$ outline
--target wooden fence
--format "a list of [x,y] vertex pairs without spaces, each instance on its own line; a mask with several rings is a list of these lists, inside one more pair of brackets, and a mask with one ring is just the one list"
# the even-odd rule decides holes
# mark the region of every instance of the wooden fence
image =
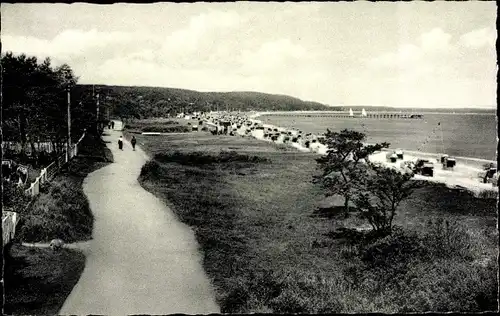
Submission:
[[[48,166],[42,170],[39,177],[37,177],[35,181],[31,183],[30,187],[25,190],[25,194],[33,197],[27,207],[33,202],[33,198],[39,194],[41,185],[50,181],[60,169],[74,157],[78,155],[78,147],[85,135],[85,131],[80,138],[69,150],[66,149],[65,153],[61,154],[57,159]],[[14,238],[16,226],[19,221],[19,214],[16,212],[2,210],[2,222],[3,244],[3,248]]]
[[48,166],[42,170],[39,177],[37,177],[35,181],[31,183],[30,187],[25,190],[25,193],[33,197],[39,194],[40,190],[40,186],[45,183],[50,181],[60,169],[74,157],[78,155],[78,147],[81,142],[85,136],[85,131],[80,138],[71,148],[68,153],[67,147],[64,153],[57,157],[56,161],[53,162]]

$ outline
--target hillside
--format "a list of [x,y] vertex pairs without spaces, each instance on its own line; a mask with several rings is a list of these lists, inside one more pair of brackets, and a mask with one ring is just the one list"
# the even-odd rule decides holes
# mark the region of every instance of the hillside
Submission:
[[[165,117],[169,114],[174,115],[179,112],[218,110],[254,111],[313,110],[333,110],[337,109],[317,102],[303,101],[297,98],[284,95],[279,95],[254,92],[200,92],[191,90],[155,87],[138,87],[116,86],[96,85],[94,89],[99,89],[101,104],[109,108],[111,116],[140,118],[151,117]],[[93,85],[79,85],[79,89],[89,92],[93,90]]]
[[172,88],[154,87],[91,85],[78,85],[79,93],[92,93],[92,89],[100,90],[100,104],[109,110],[110,115],[115,117],[130,118],[166,117],[170,115],[175,115],[180,112],[228,110],[243,111],[295,111],[299,110],[308,111],[318,110],[323,111],[348,111],[351,107],[356,113],[364,108],[368,111],[392,111],[415,112],[451,112],[462,113],[466,112],[485,113],[495,113],[495,109],[464,108],[460,109],[432,109],[428,108],[422,109],[398,108],[383,106],[357,105],[349,105],[329,106],[317,102],[305,101],[290,96],[247,91],[227,92],[201,92],[192,90]]

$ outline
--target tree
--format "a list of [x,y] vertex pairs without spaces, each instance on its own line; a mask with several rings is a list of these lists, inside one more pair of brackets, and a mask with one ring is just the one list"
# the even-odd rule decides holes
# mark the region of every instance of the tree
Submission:
[[395,169],[369,163],[368,177],[364,183],[364,189],[359,191],[353,196],[353,200],[359,212],[360,217],[368,220],[374,231],[383,234],[390,234],[392,231],[392,223],[398,207],[403,200],[409,197],[417,186],[417,182],[412,180],[414,174],[411,172],[401,172]]
[[[36,154],[35,142],[51,141],[57,148],[62,149],[61,144],[66,142],[67,136],[67,109],[66,88],[74,86],[78,79],[73,73],[72,69],[66,64],[56,68],[52,68],[50,59],[46,58],[42,63],[38,63],[37,58],[24,55],[14,56],[11,52],[7,52],[1,59],[3,85],[2,89],[3,95],[2,103],[3,111],[3,125],[7,139],[21,143],[21,153],[23,157],[27,143],[31,145],[32,152]],[[72,97],[72,106],[79,103]]]
[[363,144],[367,136],[363,133],[356,131],[345,129],[340,132],[334,132],[328,129],[327,130],[324,143],[328,147],[327,154],[317,159],[318,166],[322,170],[322,174],[314,177],[314,182],[321,183],[326,192],[327,196],[339,194],[344,197],[344,214],[347,218],[349,214],[349,204],[351,197],[357,190],[363,186],[367,167],[363,162],[368,160],[369,155],[384,148],[388,148],[389,144],[385,142],[381,144],[369,145]]

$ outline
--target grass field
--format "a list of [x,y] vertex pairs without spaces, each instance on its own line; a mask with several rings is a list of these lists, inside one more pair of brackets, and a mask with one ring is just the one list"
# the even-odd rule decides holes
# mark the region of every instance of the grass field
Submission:
[[[204,267],[216,287],[217,299],[224,313],[269,312],[327,313],[340,312],[476,311],[497,309],[497,217],[495,200],[478,200],[469,194],[434,184],[418,189],[413,196],[402,205],[395,221],[400,227],[392,236],[377,241],[359,240],[354,237],[335,238],[333,230],[363,226],[363,222],[353,216],[347,219],[335,215],[335,205],[342,205],[343,201],[336,198],[324,199],[322,191],[311,182],[315,167],[314,154],[298,152],[248,138],[209,135],[205,133],[192,133],[184,135],[138,136],[138,142],[154,159],[143,167],[139,180],[144,187],[165,201],[182,221],[192,227],[201,246]],[[218,157],[221,150],[237,152],[222,154],[235,159],[209,158],[208,154]]]

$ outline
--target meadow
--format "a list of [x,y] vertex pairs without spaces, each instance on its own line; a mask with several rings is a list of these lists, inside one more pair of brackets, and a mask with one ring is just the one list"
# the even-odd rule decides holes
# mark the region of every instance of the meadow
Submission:
[[381,142],[386,141],[391,143],[391,148],[399,148],[417,151],[435,153],[445,153],[456,156],[486,159],[496,161],[497,139],[497,124],[495,114],[460,114],[426,113],[423,120],[383,119],[360,118],[306,117],[290,117],[275,115],[262,116],[258,118],[264,122],[284,127],[293,127],[310,133],[324,133],[327,128],[337,131],[345,128],[357,130],[367,134],[367,142]]
[[245,137],[215,136],[200,132],[195,133],[155,136],[136,135],[139,145],[153,158],[142,169],[139,181],[143,187],[165,201],[181,221],[191,226],[201,247],[204,268],[215,286],[217,299],[224,313],[245,313],[256,312],[295,313],[469,311],[496,310],[498,289],[497,272],[497,247],[498,242],[496,200],[475,198],[465,191],[453,190],[437,184],[428,184],[418,189],[413,196],[401,205],[394,223],[398,226],[392,236],[377,241],[364,238],[351,229],[362,227],[366,224],[354,216],[345,219],[338,214],[338,206],[344,202],[336,197],[325,199],[322,190],[311,182],[316,169],[315,155]]

